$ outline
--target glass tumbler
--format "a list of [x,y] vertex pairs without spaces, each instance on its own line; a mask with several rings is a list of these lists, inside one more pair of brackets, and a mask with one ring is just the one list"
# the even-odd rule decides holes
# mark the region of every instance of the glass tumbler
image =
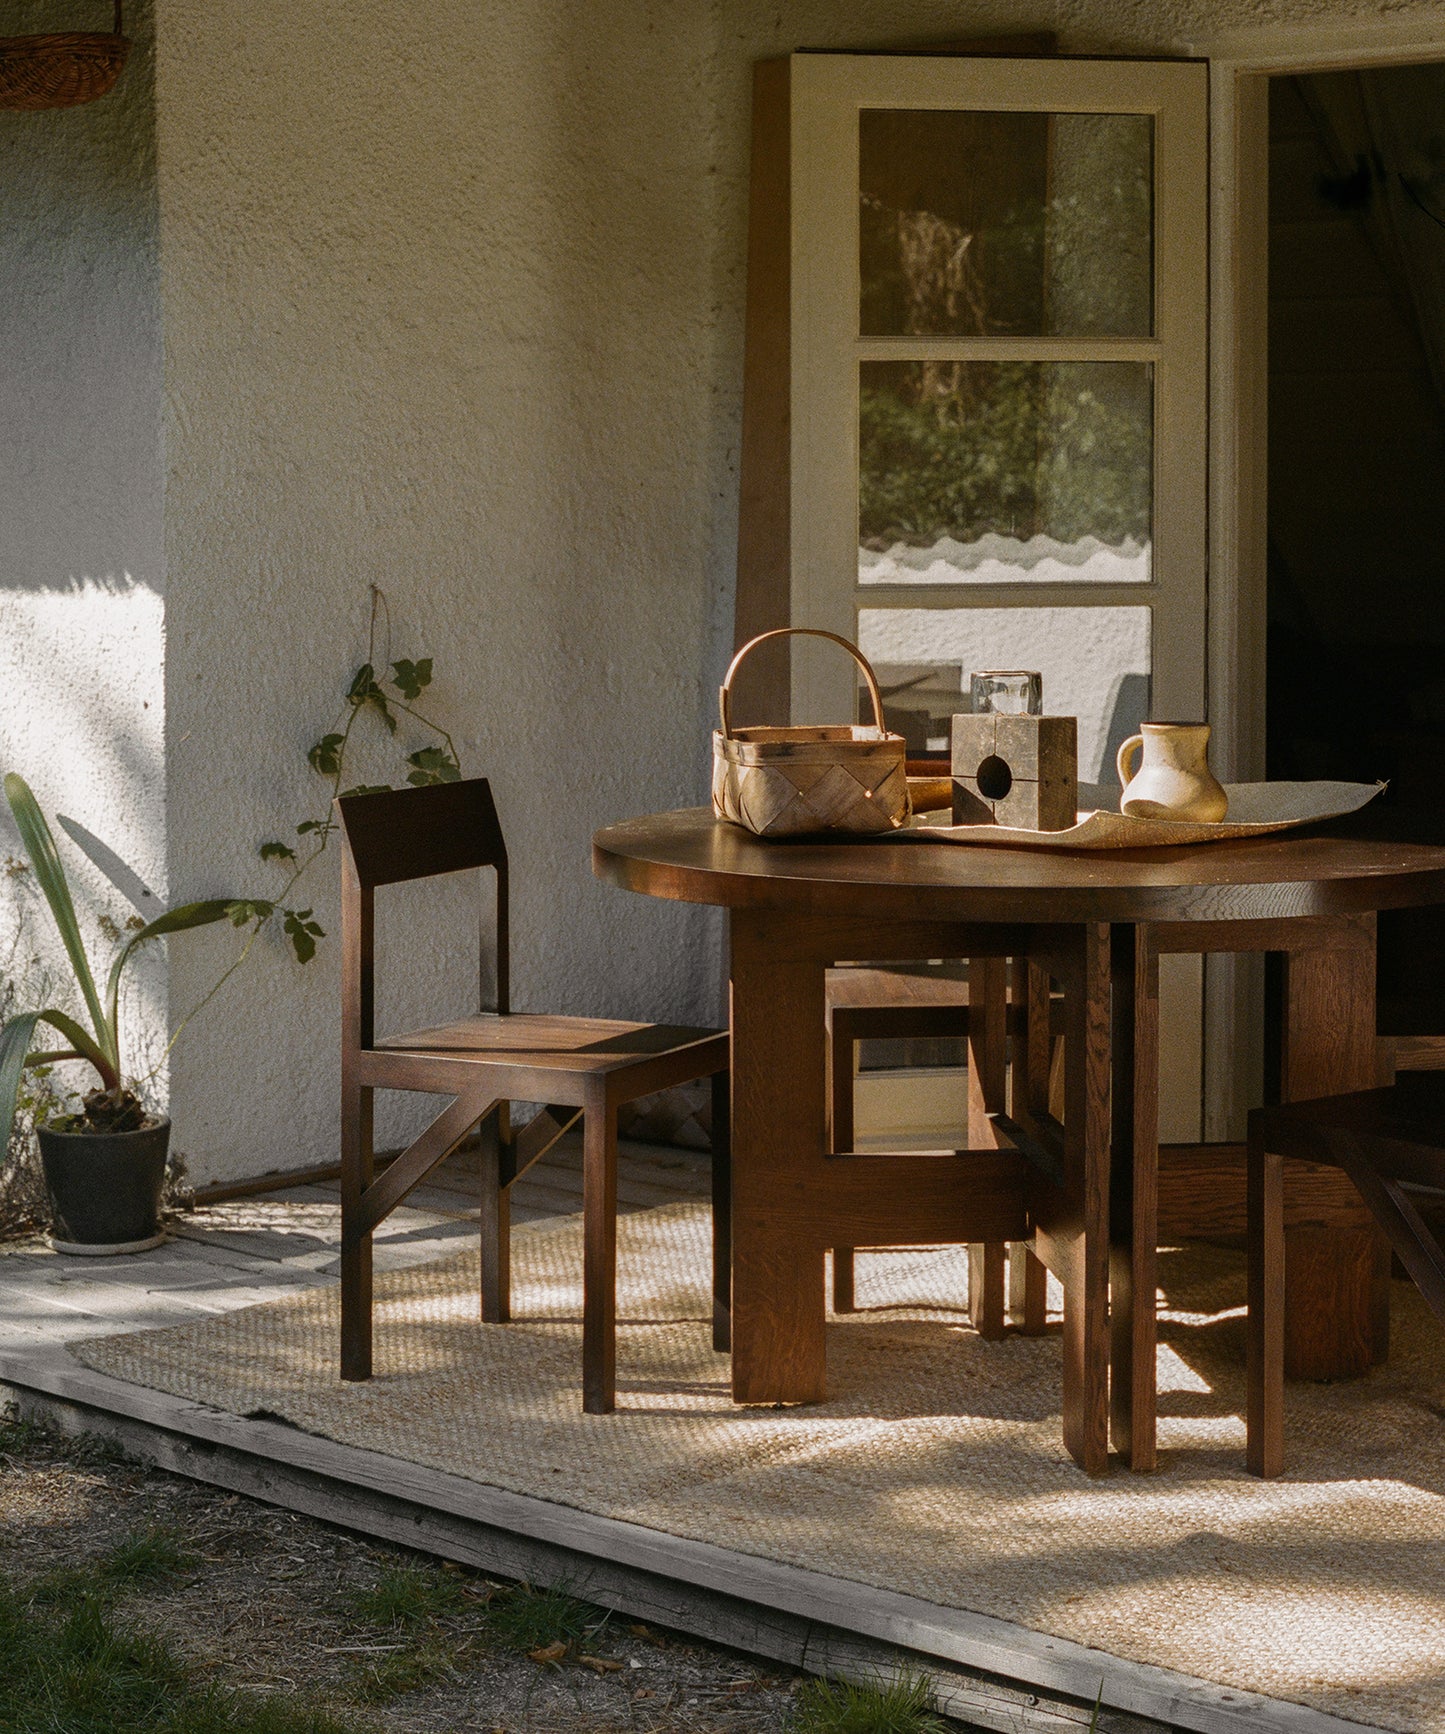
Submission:
[[974,671],[970,676],[971,709],[974,714],[1039,715],[1042,711],[1042,678],[1038,671]]

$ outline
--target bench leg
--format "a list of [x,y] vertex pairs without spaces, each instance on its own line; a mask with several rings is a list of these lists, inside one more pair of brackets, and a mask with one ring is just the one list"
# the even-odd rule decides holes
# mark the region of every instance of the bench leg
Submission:
[[480,1159],[480,1315],[484,1323],[510,1323],[510,1194],[503,1177],[503,1156],[510,1138],[509,1104],[503,1101],[478,1127]]
[[354,1085],[348,1078],[343,1084],[341,1139],[342,1190],[341,1308],[341,1378],[347,1381],[365,1381],[372,1376],[372,1235],[356,1233],[356,1219],[362,1195],[371,1183],[373,1172],[373,1088]]
[[605,1086],[591,1092],[584,1113],[584,1273],[583,1296],[583,1408],[589,1414],[610,1414],[615,1406],[617,1115],[615,1106],[606,1099]]
[[730,1072],[720,1072],[711,1079],[712,1116],[711,1133],[711,1173],[713,1252],[713,1349],[722,1354],[731,1349],[731,1191]]
[[1251,1129],[1248,1152],[1247,1465],[1252,1472],[1262,1477],[1276,1477],[1283,1469],[1283,1399],[1285,1335],[1285,1259],[1283,1158],[1266,1150],[1262,1136]]

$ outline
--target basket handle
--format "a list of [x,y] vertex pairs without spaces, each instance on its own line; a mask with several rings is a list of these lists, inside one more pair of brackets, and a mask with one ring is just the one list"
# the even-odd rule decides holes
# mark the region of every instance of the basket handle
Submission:
[[731,710],[731,688],[736,674],[744,659],[763,642],[780,637],[797,635],[818,637],[839,645],[853,657],[864,677],[873,707],[875,725],[881,735],[886,733],[881,696],[875,674],[869,662],[857,646],[839,635],[822,629],[789,627],[770,630],[755,637],[737,651],[727,670],[719,692],[719,712],[723,739],[732,739]]

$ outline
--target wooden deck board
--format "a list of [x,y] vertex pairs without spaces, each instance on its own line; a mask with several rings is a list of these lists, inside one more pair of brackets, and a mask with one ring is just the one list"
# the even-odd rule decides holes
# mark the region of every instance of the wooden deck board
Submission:
[[[67,1427],[102,1433],[162,1468],[360,1531],[534,1584],[558,1584],[608,1607],[804,1669],[861,1680],[920,1671],[928,1676],[942,1710],[999,1734],[1087,1734],[1096,1695],[1103,1694],[1098,1734],[1361,1734],[1364,1725],[1125,1660],[992,1617],[954,1609],[508,1492],[261,1420],[234,1415],[92,1372],[65,1353],[67,1339],[199,1318],[332,1281],[339,1227],[335,1188],[321,1183],[198,1212],[166,1247],[139,1259],[74,1260],[31,1249],[0,1254],[0,1397]],[[402,1208],[377,1246],[377,1266],[391,1268],[446,1255],[470,1244],[474,1226],[464,1215]],[[538,1165],[534,1186],[515,1200],[514,1219],[561,1225],[581,1206],[572,1154],[563,1146]],[[662,1201],[707,1194],[706,1164],[686,1156],[649,1181],[645,1146],[628,1152],[629,1185]],[[299,1225],[286,1229],[284,1213],[260,1208],[285,1203],[297,1210]]]
[[562,1583],[591,1600],[800,1666],[849,1670],[849,1645],[862,1640],[871,1673],[880,1667],[930,1672],[949,1712],[1008,1734],[1085,1728],[1096,1694],[1107,1711],[1100,1730],[1184,1729],[1211,1734],[1361,1734],[1361,1724],[1119,1658],[986,1615],[935,1606],[921,1600],[523,1496],[324,1439],[269,1421],[236,1416],[106,1377],[76,1364],[57,1349],[0,1348],[0,1385],[23,1409],[108,1433],[164,1467],[295,1510],[534,1583]]

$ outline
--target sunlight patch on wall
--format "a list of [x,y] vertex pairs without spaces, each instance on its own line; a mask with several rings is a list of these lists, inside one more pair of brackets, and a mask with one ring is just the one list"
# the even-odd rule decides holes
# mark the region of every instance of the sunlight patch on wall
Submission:
[[[108,970],[116,931],[148,904],[152,915],[164,904],[166,885],[164,753],[164,600],[150,587],[127,576],[76,579],[64,588],[0,591],[0,770],[23,774],[52,822],[95,968]],[[74,995],[48,912],[23,878],[10,877],[0,901],[0,958],[18,969],[34,956],[52,979],[61,1005],[71,1005]],[[159,951],[131,970],[127,1009],[132,1056],[144,1069],[160,1060],[165,1040],[167,996]],[[0,812],[0,853],[15,858],[23,854],[7,808]],[[72,835],[55,822],[60,815],[73,822]],[[111,860],[108,875],[88,856]],[[86,853],[73,838],[89,834]]]

